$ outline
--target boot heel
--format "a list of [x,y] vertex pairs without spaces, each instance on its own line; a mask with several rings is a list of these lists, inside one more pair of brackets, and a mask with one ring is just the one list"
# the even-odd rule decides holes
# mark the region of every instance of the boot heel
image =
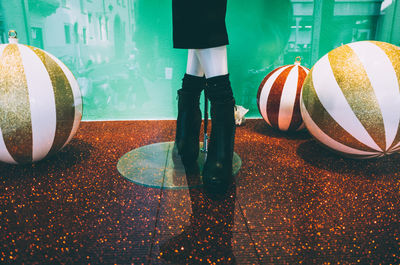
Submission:
[[208,152],[206,161],[203,170],[203,182],[205,190],[211,195],[224,195],[228,190],[233,181],[232,168],[232,164],[234,145],[235,130],[234,109],[235,102],[233,96],[228,74],[223,76],[214,77],[207,80],[206,92],[211,102],[211,112],[212,126]]

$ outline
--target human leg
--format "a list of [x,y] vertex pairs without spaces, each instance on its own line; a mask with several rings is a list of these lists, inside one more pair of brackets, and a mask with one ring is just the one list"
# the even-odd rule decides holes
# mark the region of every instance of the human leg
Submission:
[[233,180],[232,173],[232,163],[234,144],[235,129],[234,110],[235,101],[233,95],[228,72],[227,63],[226,46],[207,49],[195,50],[206,76],[206,94],[211,103],[211,112],[212,126],[209,147],[206,161],[203,170],[203,181],[205,190],[214,195],[221,195],[225,194]]
[[199,134],[201,123],[201,112],[199,106],[200,95],[205,86],[205,82],[204,73],[194,50],[188,50],[188,57],[187,70],[182,81],[182,88],[178,90],[178,113],[176,129],[175,145],[183,163],[192,163],[197,160],[199,152]]
[[188,49],[188,56],[187,61],[186,74],[193,76],[202,77],[204,76],[204,71],[197,55],[195,49]]
[[227,50],[226,46],[217,47],[205,49],[198,49],[194,50],[197,56],[199,62],[206,77],[207,78],[211,78],[216,76],[220,76],[228,74],[227,57]]

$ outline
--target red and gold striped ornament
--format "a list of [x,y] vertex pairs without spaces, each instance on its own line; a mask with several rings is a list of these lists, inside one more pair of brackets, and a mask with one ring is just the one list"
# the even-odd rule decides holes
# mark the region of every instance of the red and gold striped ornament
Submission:
[[333,50],[319,60],[312,68],[304,83],[301,99],[301,111],[306,127],[314,137],[327,147],[346,156],[354,158],[368,158],[379,157],[400,151],[400,48],[389,43],[374,41],[362,41],[344,45]]
[[301,117],[300,108],[300,96],[303,83],[309,71],[309,69],[300,65],[300,57],[297,57],[295,64],[280,67],[274,70],[265,77],[259,87],[257,95],[257,103],[260,114],[269,125],[283,131],[296,131],[304,128],[304,124]]
[[25,45],[19,44],[14,31],[10,31],[9,44],[0,45],[0,161],[15,164],[35,162],[57,152],[69,142],[78,129],[82,115],[82,101],[78,83],[69,69],[57,58],[41,49]]

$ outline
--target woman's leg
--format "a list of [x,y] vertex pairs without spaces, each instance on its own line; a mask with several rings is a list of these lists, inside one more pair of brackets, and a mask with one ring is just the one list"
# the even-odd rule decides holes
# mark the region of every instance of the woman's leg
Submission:
[[187,70],[182,80],[182,88],[178,90],[178,113],[176,129],[175,145],[183,163],[188,166],[196,161],[199,153],[199,135],[201,123],[201,112],[199,107],[200,95],[205,86],[205,82],[204,73],[194,50],[189,50],[188,55]]
[[228,74],[227,57],[227,50],[226,46],[222,46],[218,47],[205,49],[196,49],[195,52],[198,58],[199,63],[200,63],[205,74],[206,78],[212,78],[210,77],[220,76]]
[[202,77],[204,76],[204,72],[199,60],[199,59],[196,53],[196,50],[192,49],[189,49],[188,52],[187,66],[186,70],[186,74],[194,76]]
[[212,126],[209,147],[206,161],[203,170],[203,181],[206,191],[213,195],[224,195],[228,189],[233,180],[232,173],[232,163],[234,144],[235,127],[234,112],[234,107],[235,103],[229,78],[227,63],[227,57],[226,46],[212,48],[195,50],[206,77],[206,94],[211,103],[211,110]]

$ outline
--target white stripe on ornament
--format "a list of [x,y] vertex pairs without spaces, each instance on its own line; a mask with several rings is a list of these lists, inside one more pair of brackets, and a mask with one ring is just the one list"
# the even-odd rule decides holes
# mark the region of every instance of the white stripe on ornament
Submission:
[[[8,151],[6,147],[1,129],[1,126],[0,129],[0,157],[2,161],[10,163],[16,164],[16,162],[12,157]],[[5,44],[1,45],[0,46],[0,57],[1,57],[4,50],[7,45]]]
[[345,130],[359,141],[373,149],[378,151],[382,151],[369,134],[356,116],[347,101],[347,100],[337,82],[331,68],[328,55],[324,55],[316,64],[313,71],[313,84],[317,95],[320,101],[326,110],[337,123]]
[[296,131],[300,131],[304,129],[305,127],[305,125],[303,121],[302,123],[299,127],[299,128],[296,129]]
[[398,127],[400,120],[400,96],[399,85],[396,73],[390,60],[384,51],[376,45],[367,41],[359,42],[348,44],[357,55],[364,67],[375,93],[383,118],[386,141],[386,151],[392,145],[397,133]]
[[297,64],[296,66],[292,68],[288,75],[282,91],[282,93],[278,118],[278,123],[279,129],[283,131],[287,131],[290,126],[293,114],[294,104],[296,97],[297,89],[299,74],[299,68]]
[[[305,71],[307,75],[309,74],[310,70],[304,67],[302,67],[304,71]],[[304,84],[304,83],[303,82],[303,84]]]
[[3,52],[7,45],[3,44],[1,45],[0,46],[0,57],[1,57]]
[[276,73],[272,74],[264,85],[262,89],[262,91],[260,95],[260,101],[259,99],[261,113],[264,118],[267,122],[267,123],[271,125],[271,123],[268,119],[267,110],[267,105],[268,99],[272,86],[276,80],[279,75],[286,69],[292,65],[288,65],[284,67],[283,67],[275,72]]
[[32,135],[33,139],[32,154],[33,161],[39,160],[45,157],[51,149],[55,137],[56,127],[56,114],[55,101],[52,83],[49,75],[44,65],[38,56],[29,48],[23,45],[18,45],[20,51],[26,77],[28,87],[32,125]]
[[352,148],[342,144],[341,143],[336,141],[326,134],[319,128],[317,124],[315,124],[304,105],[303,101],[301,101],[301,109],[302,115],[304,120],[307,125],[307,129],[311,132],[314,137],[324,144],[333,149],[346,154],[353,155],[355,155],[376,156],[380,154],[379,152],[368,152]]
[[66,76],[70,84],[72,91],[74,99],[75,109],[75,114],[73,126],[69,136],[67,140],[64,144],[62,148],[69,143],[77,131],[82,117],[82,101],[80,89],[76,79],[72,73],[64,63],[56,57],[46,52],[47,55],[49,56],[59,65]]
[[400,141],[398,144],[393,147],[391,151],[393,152],[394,151],[398,151],[398,150],[400,147]]
[[0,127],[0,155],[1,161],[2,161],[13,164],[17,164],[17,163],[12,157],[8,151],[8,150],[5,144],[2,131]]
[[378,158],[384,156],[384,154],[382,153],[378,153],[380,154],[368,156],[358,157],[358,159],[365,159]]
[[[300,113],[302,113],[301,107],[303,103],[302,100],[303,86],[300,93]],[[302,123],[298,129],[295,131],[300,131],[306,128],[306,126],[304,122],[304,119],[302,122]],[[307,74],[307,76],[310,71],[309,69],[302,66],[301,66],[303,69]],[[301,114],[301,116],[302,120],[303,118]]]

